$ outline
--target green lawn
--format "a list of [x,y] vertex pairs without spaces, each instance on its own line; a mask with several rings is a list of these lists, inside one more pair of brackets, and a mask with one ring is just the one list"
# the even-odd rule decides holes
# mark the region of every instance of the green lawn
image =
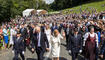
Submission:
[[[100,12],[105,10],[105,0],[97,2],[95,2],[84,4],[77,6],[76,6],[72,8],[65,9],[64,8],[63,13],[67,12],[65,13],[80,13],[80,6],[83,12],[84,9],[85,11],[85,9],[91,12],[93,8],[97,9],[97,12]],[[89,9],[87,9],[87,8],[88,8]],[[71,10],[73,11],[70,11]]]

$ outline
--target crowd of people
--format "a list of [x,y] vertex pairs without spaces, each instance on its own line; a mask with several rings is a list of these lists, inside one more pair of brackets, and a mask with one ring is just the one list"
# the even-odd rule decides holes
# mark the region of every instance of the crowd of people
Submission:
[[79,54],[83,55],[85,60],[97,60],[98,58],[105,59],[105,36],[105,21],[102,20],[102,16],[103,17],[101,13],[92,14],[88,14],[83,12],[84,13],[78,14],[65,14],[67,15],[59,14],[48,15],[36,16],[22,17],[18,17],[15,19],[11,19],[11,22],[7,22],[3,23],[2,24],[0,27],[0,50],[2,47],[7,48],[13,48],[12,51],[13,54],[14,52],[14,60],[18,60],[18,56],[19,54],[22,58],[22,60],[26,60],[25,59],[24,53],[26,52],[26,48],[29,47],[31,48],[31,52],[33,53],[36,51],[38,59],[39,60],[43,60],[43,56],[45,52],[47,52],[51,51],[52,53],[53,60],[59,60],[60,54],[60,50],[61,40],[66,40],[66,45],[67,51],[71,54],[72,58],[72,60],[76,60],[78,55]]

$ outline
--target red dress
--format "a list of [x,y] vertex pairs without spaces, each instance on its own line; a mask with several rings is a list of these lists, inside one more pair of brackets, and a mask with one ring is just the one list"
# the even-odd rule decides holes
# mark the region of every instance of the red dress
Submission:
[[95,52],[96,48],[96,44],[95,39],[96,41],[96,36],[95,34],[93,38],[92,36],[91,38],[90,33],[86,41],[85,48],[85,57],[90,60],[95,60],[95,56],[97,54]]

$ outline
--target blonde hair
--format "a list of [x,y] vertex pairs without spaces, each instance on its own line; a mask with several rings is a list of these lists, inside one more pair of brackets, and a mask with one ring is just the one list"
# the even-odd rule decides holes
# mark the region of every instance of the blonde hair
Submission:
[[45,25],[49,28],[47,29],[50,29],[50,26],[49,25]]
[[53,33],[54,33],[54,36],[58,35],[56,34],[60,32],[56,29],[55,29]]

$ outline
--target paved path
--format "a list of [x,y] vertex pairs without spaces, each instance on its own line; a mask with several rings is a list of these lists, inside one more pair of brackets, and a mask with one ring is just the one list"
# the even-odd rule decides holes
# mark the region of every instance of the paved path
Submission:
[[[65,45],[65,43],[66,45],[65,40],[60,41],[62,42],[61,47],[60,60],[71,60],[71,57],[66,49]],[[12,52],[12,49],[6,49],[8,50],[4,50],[4,51],[0,53],[0,60],[13,60],[13,56],[14,56]],[[37,56],[36,53],[33,54],[27,49],[25,53],[25,56],[26,60],[37,60]],[[50,58],[46,58],[45,56],[44,60],[51,60],[52,59],[51,54],[52,53],[48,53],[48,57]],[[80,59],[78,60],[82,60],[84,59]],[[45,55],[46,57],[46,52]],[[3,52],[4,52],[4,53],[3,54]]]

